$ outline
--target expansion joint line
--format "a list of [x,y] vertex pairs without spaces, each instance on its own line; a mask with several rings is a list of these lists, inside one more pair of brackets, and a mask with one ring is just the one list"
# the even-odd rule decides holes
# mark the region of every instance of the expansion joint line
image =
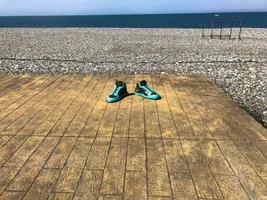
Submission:
[[[22,61],[40,61],[59,62],[73,62],[87,64],[103,64],[107,63],[122,64],[126,62],[124,61],[93,61],[85,60],[67,59],[63,59],[43,58],[16,58],[6,57],[2,57],[0,60]],[[153,64],[192,64],[197,63],[195,64],[216,63],[234,63],[232,64],[239,63],[267,63],[267,61],[247,60],[235,60],[231,61],[223,60],[213,60],[207,61],[198,60],[194,61],[186,61],[166,62],[161,62],[155,61],[147,62],[149,61],[141,62],[132,62],[135,64],[148,64],[146,63]]]

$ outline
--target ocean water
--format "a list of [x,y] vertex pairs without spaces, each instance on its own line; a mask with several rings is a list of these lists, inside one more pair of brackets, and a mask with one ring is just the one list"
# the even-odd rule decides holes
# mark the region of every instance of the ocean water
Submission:
[[239,27],[242,20],[242,27],[261,28],[267,28],[267,12],[247,12],[245,13],[217,13],[195,14],[166,14],[144,15],[100,15],[66,16],[44,16],[4,17],[0,17],[0,27],[6,27],[13,28],[17,27],[26,28],[50,28],[87,27],[110,28],[202,28],[205,22],[206,27],[211,27],[213,22],[213,27]]

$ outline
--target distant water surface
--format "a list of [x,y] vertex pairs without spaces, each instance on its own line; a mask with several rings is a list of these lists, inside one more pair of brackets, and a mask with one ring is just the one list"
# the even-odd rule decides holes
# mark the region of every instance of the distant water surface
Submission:
[[217,27],[223,26],[224,27],[229,27],[231,26],[238,27],[241,20],[244,27],[259,28],[267,28],[267,12],[248,12],[244,13],[217,13],[195,14],[166,14],[144,15],[94,15],[72,16],[40,16],[8,17],[0,17],[0,27],[13,28],[52,28],[85,27],[108,28],[202,28],[205,22],[207,27],[210,27],[213,21],[215,21],[214,26]]

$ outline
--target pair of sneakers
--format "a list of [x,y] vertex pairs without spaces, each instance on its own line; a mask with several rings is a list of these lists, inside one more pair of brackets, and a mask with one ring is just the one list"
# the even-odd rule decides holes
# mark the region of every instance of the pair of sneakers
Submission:
[[[126,83],[122,81],[116,81],[112,92],[107,98],[107,102],[110,103],[116,102],[119,101],[130,94],[128,92],[127,90]],[[135,92],[135,95],[143,97],[147,99],[156,100],[161,98],[159,94],[150,88],[145,80],[141,81],[136,84]]]

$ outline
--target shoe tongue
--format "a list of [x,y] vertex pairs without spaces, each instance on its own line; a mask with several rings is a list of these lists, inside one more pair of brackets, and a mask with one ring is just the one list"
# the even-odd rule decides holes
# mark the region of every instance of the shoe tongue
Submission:
[[114,83],[118,86],[122,86],[123,85],[123,81],[118,81],[118,80]]
[[143,79],[140,83],[141,86],[146,86],[147,84],[148,83],[144,80]]

